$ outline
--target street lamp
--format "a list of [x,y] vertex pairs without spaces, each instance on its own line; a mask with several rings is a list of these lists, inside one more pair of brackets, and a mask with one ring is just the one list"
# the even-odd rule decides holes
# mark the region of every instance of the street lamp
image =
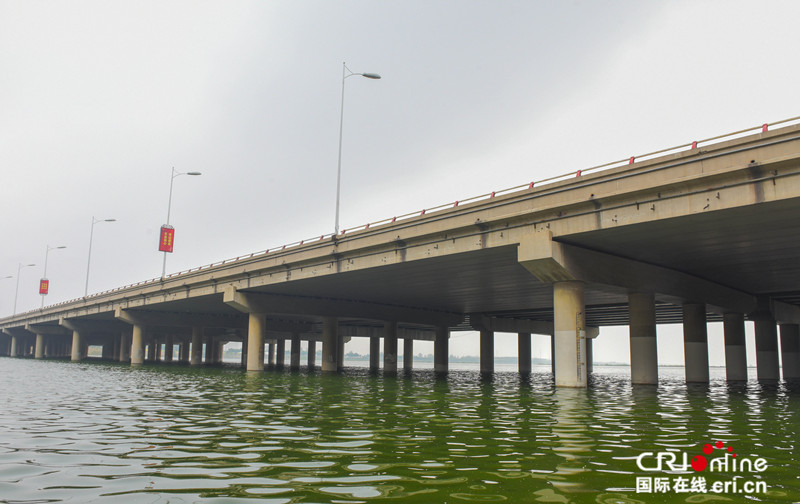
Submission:
[[24,265],[21,263],[19,263],[16,287],[15,298],[14,304],[13,315],[16,315],[16,311],[17,303],[19,288],[19,282],[21,269],[24,267],[31,267],[36,265],[34,264],[28,264]]
[[168,247],[164,247],[163,240],[164,242],[164,233],[165,229],[172,229],[170,226],[171,202],[173,189],[174,179],[179,176],[184,175],[199,176],[203,173],[197,171],[183,172],[177,172],[173,166],[172,171],[169,194],[167,220],[166,225],[162,226],[160,250],[163,250],[164,254],[162,269],[162,276],[161,274],[162,281],[165,277],[167,253],[172,251],[172,234],[170,234]]
[[92,245],[93,237],[93,229],[95,224],[101,222],[114,222],[117,220],[113,218],[103,219],[97,219],[92,215],[92,222],[90,234],[90,238],[88,254],[87,265],[86,281],[85,290],[85,297],[88,296],[88,290],[89,276],[91,256]]
[[343,119],[345,88],[345,80],[349,77],[356,75],[371,79],[381,79],[381,75],[374,73],[357,73],[353,72],[346,66],[346,62],[343,62],[342,96],[341,104],[340,123],[339,148],[337,178],[336,204],[335,219],[335,232],[334,236],[338,236],[339,232],[339,219],[340,197],[341,175],[342,133],[343,135]]
[[46,250],[46,256],[44,266],[44,272],[42,280],[40,282],[40,294],[42,297],[41,308],[43,308],[45,296],[48,292],[49,288],[49,282],[47,279],[47,267],[49,251],[59,249],[65,249],[67,246],[62,246],[50,247],[48,243]]

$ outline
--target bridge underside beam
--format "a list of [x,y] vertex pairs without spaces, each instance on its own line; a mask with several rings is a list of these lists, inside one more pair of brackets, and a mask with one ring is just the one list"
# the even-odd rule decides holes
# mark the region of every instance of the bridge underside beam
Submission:
[[757,298],[752,295],[678,271],[554,241],[550,231],[543,231],[532,234],[521,242],[518,251],[518,261],[540,281],[550,283],[561,281],[576,281],[620,287],[633,292],[655,292],[659,299],[666,300],[678,305],[686,303],[705,303],[713,312],[722,314],[728,312],[750,313],[757,307]]
[[359,318],[382,321],[401,321],[436,326],[455,326],[463,320],[463,315],[454,313],[418,308],[350,300],[282,295],[258,292],[242,292],[231,286],[224,291],[224,302],[240,311],[312,316],[316,317]]

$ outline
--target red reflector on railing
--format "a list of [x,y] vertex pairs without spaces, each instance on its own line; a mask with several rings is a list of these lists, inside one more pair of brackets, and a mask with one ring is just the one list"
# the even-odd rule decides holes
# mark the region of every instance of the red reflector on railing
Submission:
[[697,147],[697,141],[693,141],[691,147],[691,149],[696,149]]
[[529,187],[529,189],[534,187],[534,182],[531,182],[529,185],[528,189]]
[[425,215],[426,211],[427,210],[423,209],[420,214],[421,215]]
[[494,198],[495,196],[495,192],[493,191],[492,193],[491,191],[490,198]]
[[767,132],[768,130],[768,124],[766,123],[762,125],[762,132]]
[[629,164],[633,164],[635,160],[635,156],[631,156],[629,160]]
[[457,201],[455,201],[453,207],[457,207],[459,204],[459,202]]
[[393,223],[396,222],[396,218],[398,217],[393,217],[391,222]]
[[577,170],[576,175],[576,177],[580,177],[582,172],[581,170]]

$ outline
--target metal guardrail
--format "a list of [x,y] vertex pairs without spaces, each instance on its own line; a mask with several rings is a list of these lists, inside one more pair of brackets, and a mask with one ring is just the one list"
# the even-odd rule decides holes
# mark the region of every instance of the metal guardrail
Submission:
[[[440,205],[418,211],[392,217],[342,230],[340,236],[353,231],[367,230],[373,227],[392,223],[456,207],[460,205],[490,199],[495,197],[554,183],[607,169],[614,168],[664,155],[695,149],[699,146],[722,140],[730,140],[759,131],[766,132],[771,127],[793,123],[800,123],[800,116],[761,125],[680,145],[595,166],[540,180]],[[280,252],[297,247],[334,238],[334,232],[252,253],[169,274],[163,278],[159,277],[92,294],[88,296],[61,302],[49,306],[54,307],[133,288],[158,283],[164,280],[256,257]],[[29,311],[24,313],[39,312],[43,309]]]

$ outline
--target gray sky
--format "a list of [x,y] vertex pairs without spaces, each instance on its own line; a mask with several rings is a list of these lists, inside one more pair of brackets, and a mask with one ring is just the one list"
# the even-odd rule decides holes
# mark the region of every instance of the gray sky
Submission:
[[[171,220],[176,229],[176,251],[168,258],[168,273],[333,231],[342,60],[355,72],[380,72],[382,81],[348,78],[345,110],[341,223],[344,228],[723,133],[798,115],[797,97],[800,3],[789,1],[501,1],[157,1],[90,1],[56,2],[0,0],[0,208],[3,244],[0,250],[0,276],[15,275],[20,262],[38,264],[22,271],[17,311],[37,308],[46,244],[69,247],[49,253],[50,304],[83,296],[91,217],[118,219],[95,226],[89,291],[96,292],[160,276],[162,255],[157,252],[158,229],[166,219],[170,170],[202,171],[202,177],[176,177]],[[612,330],[596,346],[598,359],[624,360],[615,341],[626,339]],[[0,317],[12,313],[16,279],[0,280]],[[659,358],[679,362],[683,357],[665,350]],[[453,348],[454,353],[473,353],[469,342]],[[720,352],[711,350],[711,360],[720,362]],[[674,342],[681,334],[665,327]]]

